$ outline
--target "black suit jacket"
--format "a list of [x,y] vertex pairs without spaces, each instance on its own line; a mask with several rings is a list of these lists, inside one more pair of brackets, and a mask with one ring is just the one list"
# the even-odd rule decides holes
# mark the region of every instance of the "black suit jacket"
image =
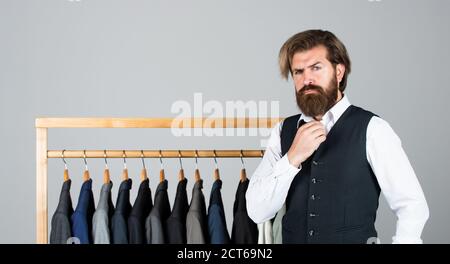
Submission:
[[246,200],[245,195],[248,187],[249,181],[247,178],[244,182],[239,182],[236,194],[233,210],[234,217],[231,237],[232,243],[239,244],[256,244],[258,241],[258,231],[257,226],[249,217],[247,213],[246,204]]
[[167,238],[167,243],[174,244],[187,244],[186,233],[186,217],[189,207],[187,193],[186,189],[187,183],[187,179],[185,178],[178,183],[176,196],[172,212],[170,216],[167,220],[166,228]]
[[147,180],[142,181],[139,188],[137,197],[134,204],[128,219],[129,243],[132,244],[145,244],[146,241],[145,236],[145,220],[148,215],[153,207],[152,202],[151,191],[149,187],[149,179],[145,179]]

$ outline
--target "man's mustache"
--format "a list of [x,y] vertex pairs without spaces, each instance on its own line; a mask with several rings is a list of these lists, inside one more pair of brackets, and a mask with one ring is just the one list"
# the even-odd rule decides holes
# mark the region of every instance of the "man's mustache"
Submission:
[[309,90],[316,90],[320,92],[323,91],[323,88],[319,86],[315,85],[305,85],[304,87],[300,89],[299,93],[303,93]]

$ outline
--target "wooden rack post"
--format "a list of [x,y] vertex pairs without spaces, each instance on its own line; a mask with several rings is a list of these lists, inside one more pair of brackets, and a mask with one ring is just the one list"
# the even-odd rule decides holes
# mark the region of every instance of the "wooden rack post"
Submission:
[[[182,119],[166,118],[36,118],[35,122],[36,132],[36,240],[38,244],[44,244],[48,243],[48,187],[47,179],[48,167],[48,158],[60,158],[63,150],[48,150],[48,128],[172,128],[173,124],[183,124],[175,127],[183,128],[270,128],[283,118],[186,118]],[[197,152],[199,158],[210,158],[214,157],[237,158],[241,157],[241,152],[243,157],[261,157],[263,150],[180,150],[182,157],[195,157],[195,152]],[[68,158],[83,158],[83,150],[64,150],[64,156]],[[86,150],[86,158],[104,158],[104,150]],[[179,150],[162,150],[161,153],[164,158],[178,158]],[[157,158],[160,154],[160,150],[143,150],[144,158]],[[108,158],[122,158],[123,150],[107,150]],[[137,158],[141,157],[141,150],[125,150],[127,158]]]

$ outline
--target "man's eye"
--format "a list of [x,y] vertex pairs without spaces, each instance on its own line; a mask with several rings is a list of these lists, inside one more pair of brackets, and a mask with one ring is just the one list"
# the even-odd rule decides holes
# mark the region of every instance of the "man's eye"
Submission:
[[294,74],[297,75],[301,75],[303,73],[300,71],[295,71]]
[[322,68],[319,66],[314,66],[313,69],[315,71],[319,70]]

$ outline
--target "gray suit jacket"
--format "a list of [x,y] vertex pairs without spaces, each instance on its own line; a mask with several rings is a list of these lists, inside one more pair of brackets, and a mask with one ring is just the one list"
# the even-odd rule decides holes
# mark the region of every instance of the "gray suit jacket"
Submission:
[[72,237],[71,226],[71,222],[70,218],[73,212],[72,202],[70,194],[71,180],[69,179],[63,183],[59,201],[57,208],[52,218],[51,224],[50,243],[53,244],[67,244],[67,240]]
[[165,231],[166,229],[166,221],[170,214],[170,206],[167,191],[168,184],[167,180],[162,181],[164,182],[159,183],[155,195],[154,205],[149,215],[146,220],[146,239],[148,244],[164,244],[167,236]]
[[187,244],[203,244],[208,243],[208,239],[207,235],[208,233],[206,223],[206,208],[205,199],[202,190],[202,185],[204,181],[200,180],[195,183],[193,190],[191,202],[187,216],[186,220],[187,238]]
[[97,208],[94,214],[93,219],[93,228],[92,230],[93,234],[93,238],[94,244],[110,244],[110,220],[112,213],[114,209],[112,204],[111,195],[111,189],[113,184],[111,181],[108,183],[104,183],[101,189],[100,197]]
[[274,219],[273,224],[273,243],[276,244],[282,244],[282,220],[284,216],[286,213],[286,205],[284,204],[282,208],[279,210]]
[[128,179],[121,182],[119,189],[115,210],[111,220],[111,244],[128,244],[128,226],[127,221],[131,210],[130,195],[130,190],[132,186],[132,179]]

